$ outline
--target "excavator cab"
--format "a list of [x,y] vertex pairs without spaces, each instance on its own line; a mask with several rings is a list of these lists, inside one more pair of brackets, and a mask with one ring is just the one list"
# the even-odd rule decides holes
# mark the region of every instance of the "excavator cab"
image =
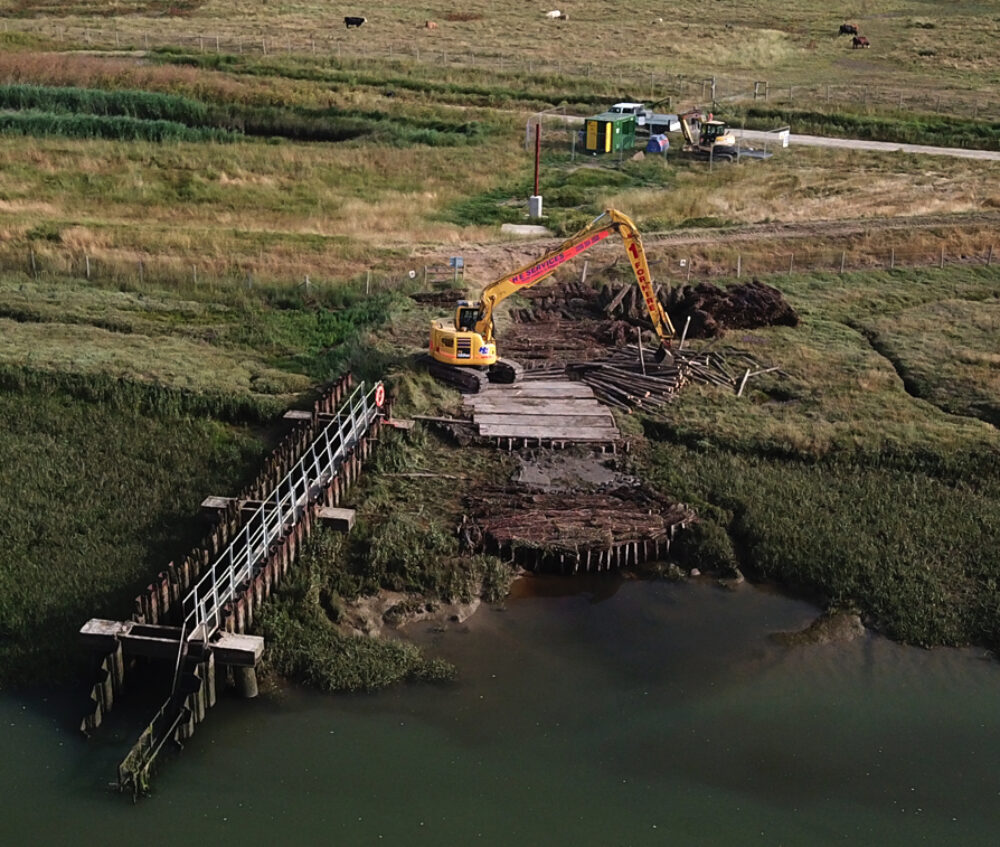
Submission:
[[728,125],[723,121],[711,120],[703,123],[701,129],[701,143],[714,144],[726,136],[728,129]]
[[461,331],[473,331],[480,317],[480,309],[478,304],[473,304],[467,301],[459,301],[457,305],[455,321],[455,328]]

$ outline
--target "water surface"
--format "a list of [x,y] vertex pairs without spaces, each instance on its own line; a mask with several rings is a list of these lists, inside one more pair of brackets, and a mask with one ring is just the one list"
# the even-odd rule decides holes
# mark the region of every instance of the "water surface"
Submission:
[[255,701],[221,700],[181,755],[171,759],[154,780],[155,795],[134,808],[104,787],[142,721],[122,717],[84,742],[68,726],[66,704],[32,697],[0,697],[0,788],[6,801],[0,828],[2,843],[62,844],[100,839],[106,845],[175,844],[186,838],[221,844],[395,844],[656,845],[995,844],[1000,812],[1000,667],[976,650],[918,650],[870,636],[844,645],[786,647],[768,637],[774,631],[801,628],[816,612],[805,603],[748,587],[731,593],[711,585],[552,579],[526,581],[501,610],[483,609],[464,625],[414,625],[412,637],[459,666],[460,680],[449,686],[403,686],[373,696],[333,697],[295,690]]

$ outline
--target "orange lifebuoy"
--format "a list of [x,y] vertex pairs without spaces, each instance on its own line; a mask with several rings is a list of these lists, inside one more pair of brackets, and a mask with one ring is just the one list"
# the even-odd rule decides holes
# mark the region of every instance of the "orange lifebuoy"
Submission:
[[376,387],[374,395],[374,400],[377,407],[382,407],[385,400],[385,391],[383,383],[379,383]]

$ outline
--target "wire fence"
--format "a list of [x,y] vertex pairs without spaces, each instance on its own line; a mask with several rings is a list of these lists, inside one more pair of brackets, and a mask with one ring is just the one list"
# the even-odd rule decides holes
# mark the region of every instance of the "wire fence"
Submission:
[[[800,273],[845,273],[962,266],[992,267],[1000,257],[989,245],[975,250],[942,247],[915,250],[889,247],[881,250],[863,249],[800,249],[784,251],[743,253],[731,250],[686,251],[675,247],[669,256],[662,256],[651,264],[651,270],[658,281],[684,282],[699,281],[709,278],[743,278]],[[655,233],[646,237],[655,244]]]
[[35,280],[77,279],[105,285],[138,290],[161,288],[191,294],[208,294],[239,290],[251,291],[263,287],[282,287],[300,290],[304,296],[336,287],[363,291],[368,294],[397,290],[417,290],[442,282],[456,282],[464,278],[464,269],[456,270],[449,266],[420,265],[402,272],[374,268],[361,271],[348,278],[317,275],[315,266],[274,260],[202,261],[182,256],[152,255],[137,259],[105,254],[101,256],[44,245],[38,248],[0,247],[0,273],[22,274]]
[[[168,256],[147,258],[136,262],[96,258],[82,253],[47,251],[43,256],[29,249],[23,253],[9,250],[0,252],[0,272],[22,275],[37,280],[77,279],[127,289],[144,290],[157,288],[204,296],[219,296],[264,285],[300,291],[304,299],[319,291],[346,288],[369,295],[396,291],[409,294],[452,291],[465,282],[465,266],[458,273],[451,264],[423,265],[403,272],[370,269],[347,279],[313,279],[307,274],[299,276],[283,275],[269,267],[259,270],[249,263],[236,270],[218,272],[218,268]],[[650,255],[650,268],[658,282],[680,282],[713,278],[738,278],[796,273],[838,273],[960,266],[990,267],[1000,262],[1000,253],[987,241],[966,241],[916,249],[903,247],[802,248],[746,251],[726,244],[672,245],[657,242],[670,237],[671,232],[646,232],[643,237]],[[614,275],[616,266],[623,272],[627,269],[619,257],[605,268]],[[474,287],[486,283],[486,279],[470,283]]]
[[381,72],[420,65],[442,69],[486,69],[495,76],[554,75],[601,82],[614,87],[614,97],[655,100],[668,110],[688,105],[759,102],[774,106],[813,108],[823,105],[845,105],[875,109],[970,115],[989,120],[1000,119],[1000,88],[978,89],[944,85],[940,87],[883,85],[878,83],[823,83],[728,76],[669,73],[651,66],[655,59],[582,62],[550,58],[542,53],[514,57],[498,49],[478,51],[449,49],[422,45],[413,39],[403,46],[382,46],[340,35],[307,33],[299,29],[279,32],[263,31],[258,35],[240,35],[203,32],[181,34],[154,28],[156,23],[139,19],[104,28],[44,18],[3,21],[4,28],[44,35],[60,42],[76,43],[89,48],[125,50],[177,49],[199,53],[270,55],[311,55],[338,60],[344,67],[377,66]]

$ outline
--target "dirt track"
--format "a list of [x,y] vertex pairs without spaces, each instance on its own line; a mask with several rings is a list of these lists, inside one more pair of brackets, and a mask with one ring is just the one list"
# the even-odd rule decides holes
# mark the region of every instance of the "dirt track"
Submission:
[[[643,242],[647,247],[683,245],[708,245],[729,243],[807,239],[815,240],[859,236],[880,232],[908,232],[949,228],[974,227],[1000,227],[1000,211],[953,215],[949,214],[886,218],[866,218],[846,220],[811,221],[800,223],[773,223],[753,224],[723,229],[693,229],[643,233]],[[466,245],[463,250],[466,265],[475,269],[476,277],[480,282],[496,277],[532,260],[560,244],[562,240],[554,238],[533,239],[528,238],[514,242]],[[591,256],[621,251],[616,244],[595,248]]]

